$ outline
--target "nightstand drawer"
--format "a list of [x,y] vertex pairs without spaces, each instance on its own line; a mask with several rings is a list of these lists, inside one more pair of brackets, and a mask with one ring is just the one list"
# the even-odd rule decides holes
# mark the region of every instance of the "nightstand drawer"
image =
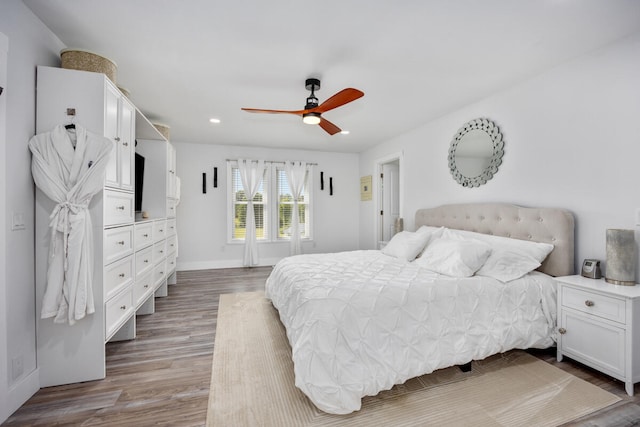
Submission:
[[562,305],[582,312],[591,314],[620,323],[625,323],[626,319],[625,300],[579,289],[571,287],[562,286]]
[[564,311],[559,322],[564,332],[561,339],[562,353],[611,375],[625,377],[625,329],[618,327],[575,312]]

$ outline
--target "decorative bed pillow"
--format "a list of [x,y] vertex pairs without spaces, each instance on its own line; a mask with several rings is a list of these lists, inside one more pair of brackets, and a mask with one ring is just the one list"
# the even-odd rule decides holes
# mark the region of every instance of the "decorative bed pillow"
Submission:
[[482,267],[476,273],[476,275],[491,277],[503,282],[508,282],[519,278],[539,267],[542,264],[532,257],[520,253],[507,251],[502,249],[497,249],[492,252]]
[[492,235],[488,235],[469,231],[461,230],[446,229],[442,237],[449,238],[476,239],[489,244],[494,251],[502,250],[530,257],[541,263],[555,247],[551,244],[517,239],[506,237]]
[[387,255],[408,261],[414,260],[418,254],[420,254],[432,238],[442,232],[444,228],[426,227],[422,227],[415,232],[403,231],[394,235],[387,245],[383,248],[381,252]]
[[421,257],[414,262],[422,267],[448,276],[457,277],[470,277],[484,264],[491,252],[491,247],[487,244],[483,242],[475,240],[448,239],[444,237],[435,240],[427,246]]

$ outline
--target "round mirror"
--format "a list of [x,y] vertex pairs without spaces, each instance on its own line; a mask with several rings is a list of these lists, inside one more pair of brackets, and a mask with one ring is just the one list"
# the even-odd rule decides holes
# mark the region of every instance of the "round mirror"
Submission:
[[456,134],[451,142],[448,157],[450,171],[456,181],[465,187],[477,187],[485,183],[493,177],[502,161],[504,143],[498,127],[493,121],[486,119],[476,119],[466,123]]

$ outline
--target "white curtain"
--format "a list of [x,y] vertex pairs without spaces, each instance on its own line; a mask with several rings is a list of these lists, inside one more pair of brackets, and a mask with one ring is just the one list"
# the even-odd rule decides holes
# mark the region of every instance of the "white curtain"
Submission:
[[298,200],[302,194],[307,168],[307,164],[304,162],[285,162],[285,170],[289,184],[291,189],[294,202],[291,214],[291,239],[290,243],[291,247],[291,255],[296,255],[301,253],[301,236],[299,222]]
[[243,266],[253,266],[258,264],[258,257],[255,222],[253,205],[253,201],[264,175],[265,168],[263,160],[254,161],[238,159],[238,167],[241,180],[247,199],[246,225],[245,246],[243,262]]

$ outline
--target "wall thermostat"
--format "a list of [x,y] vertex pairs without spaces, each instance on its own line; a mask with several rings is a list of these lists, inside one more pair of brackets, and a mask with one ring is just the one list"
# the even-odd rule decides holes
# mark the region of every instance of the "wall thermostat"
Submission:
[[601,277],[600,261],[595,259],[584,259],[582,267],[581,275],[588,278],[596,279],[600,279]]

